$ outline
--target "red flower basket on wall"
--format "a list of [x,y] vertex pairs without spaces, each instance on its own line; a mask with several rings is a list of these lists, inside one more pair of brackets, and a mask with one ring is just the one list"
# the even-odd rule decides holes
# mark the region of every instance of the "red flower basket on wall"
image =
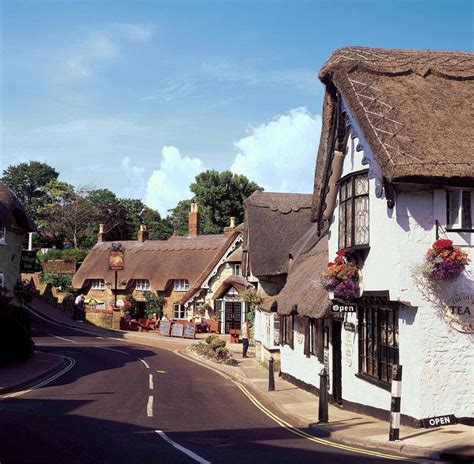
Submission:
[[335,297],[347,300],[359,297],[359,269],[352,263],[348,262],[344,250],[337,251],[337,256],[334,260],[334,262],[329,262],[327,269],[323,276],[322,283],[325,289],[333,292]]
[[443,239],[434,242],[432,246],[428,251],[426,255],[426,262],[428,265],[428,269],[427,273],[429,278],[436,281],[447,281],[459,277],[463,272],[469,261],[467,254],[458,247],[453,246],[453,242],[451,240]]

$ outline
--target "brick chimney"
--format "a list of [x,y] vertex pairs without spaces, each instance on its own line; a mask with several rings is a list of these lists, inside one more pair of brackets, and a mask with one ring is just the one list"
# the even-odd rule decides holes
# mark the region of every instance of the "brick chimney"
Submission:
[[137,235],[137,239],[138,241],[143,243],[144,241],[148,240],[148,233],[147,226],[142,224],[141,224]]
[[106,241],[106,235],[104,231],[104,224],[100,224],[99,226],[99,230],[97,238],[97,243],[101,243]]
[[189,213],[189,221],[188,236],[191,237],[195,237],[199,235],[199,220],[200,218],[198,210],[198,204],[196,203],[191,203],[191,209]]
[[230,217],[230,225],[224,228],[224,234],[226,235],[230,235],[235,228],[236,227],[235,222],[235,217]]

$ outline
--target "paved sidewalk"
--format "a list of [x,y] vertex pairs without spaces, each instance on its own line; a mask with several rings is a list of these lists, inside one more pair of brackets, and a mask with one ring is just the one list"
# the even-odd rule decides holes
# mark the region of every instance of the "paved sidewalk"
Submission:
[[45,377],[59,370],[64,365],[65,361],[63,357],[48,353],[44,353],[40,351],[36,351],[33,357],[27,361],[18,363],[0,365],[0,394],[4,394],[21,388]]
[[[198,334],[198,340],[177,339],[160,336],[156,333],[150,332],[141,333],[116,330],[101,329],[89,324],[83,324],[72,321],[69,316],[52,306],[37,299],[32,304],[37,312],[52,320],[90,332],[95,332],[99,335],[128,340],[133,342],[177,351],[204,364],[232,375],[253,389],[256,395],[270,403],[277,409],[292,418],[292,424],[298,427],[311,428],[316,435],[346,444],[395,452],[411,457],[442,459],[454,462],[474,462],[474,428],[464,425],[457,425],[432,429],[416,429],[402,426],[400,432],[401,440],[394,442],[388,442],[389,423],[371,417],[346,411],[329,404],[329,424],[317,424],[318,400],[316,396],[301,389],[275,375],[275,391],[268,392],[268,371],[262,367],[255,358],[255,351],[250,347],[249,358],[242,359],[242,345],[227,343],[228,348],[239,363],[238,368],[218,364],[197,355],[187,348],[191,345],[205,338],[208,334]],[[221,335],[223,339],[229,340],[229,336]]]
[[402,426],[400,432],[401,440],[394,442],[388,442],[389,424],[371,417],[347,411],[329,404],[329,424],[317,424],[318,406],[318,397],[299,388],[275,375],[275,391],[268,392],[268,370],[264,369],[256,359],[253,348],[249,350],[249,358],[244,359],[241,355],[242,345],[228,344],[230,350],[239,363],[238,367],[224,366],[205,359],[186,349],[186,355],[233,375],[254,389],[255,393],[273,404],[273,406],[292,418],[293,425],[305,428],[310,427],[317,436],[356,446],[385,450],[412,457],[452,460],[454,462],[474,462],[474,427],[459,424],[454,426],[431,429],[416,429]]

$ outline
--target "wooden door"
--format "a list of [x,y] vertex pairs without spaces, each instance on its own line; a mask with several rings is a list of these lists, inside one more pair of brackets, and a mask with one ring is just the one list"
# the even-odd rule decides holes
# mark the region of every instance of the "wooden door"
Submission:
[[241,314],[242,310],[241,306],[241,302],[233,302],[225,301],[225,333],[229,333],[230,329],[241,329]]

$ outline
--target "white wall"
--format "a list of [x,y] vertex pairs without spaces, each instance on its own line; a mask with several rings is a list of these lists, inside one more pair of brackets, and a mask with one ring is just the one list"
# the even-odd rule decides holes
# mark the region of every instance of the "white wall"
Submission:
[[[391,300],[407,302],[416,307],[400,310],[399,331],[400,363],[403,367],[402,413],[417,418],[450,413],[460,417],[472,417],[474,413],[474,334],[461,333],[451,327],[443,318],[441,309],[417,288],[411,274],[413,266],[422,262],[426,252],[436,239],[435,219],[441,220],[443,215],[443,196],[430,189],[422,189],[398,192],[394,210],[388,210],[385,199],[375,197],[375,179],[370,181],[369,203],[370,207],[370,251],[361,272],[363,291],[389,290]],[[358,369],[358,351],[357,334],[354,335],[353,358],[351,367],[347,366],[344,359],[345,333],[344,329],[342,333],[343,371],[343,399],[384,409],[389,408],[390,394],[384,390],[355,377]],[[474,293],[474,282],[471,274],[446,285],[443,292],[444,302],[459,293]],[[359,141],[350,139],[342,176],[364,168],[361,163],[363,152],[356,152],[354,148]],[[474,249],[471,245],[472,234],[450,233],[448,237],[470,254],[470,273],[474,262]],[[338,208],[336,205],[329,243],[329,259],[334,259],[337,249]],[[288,362],[284,358],[281,363],[286,366]]]

